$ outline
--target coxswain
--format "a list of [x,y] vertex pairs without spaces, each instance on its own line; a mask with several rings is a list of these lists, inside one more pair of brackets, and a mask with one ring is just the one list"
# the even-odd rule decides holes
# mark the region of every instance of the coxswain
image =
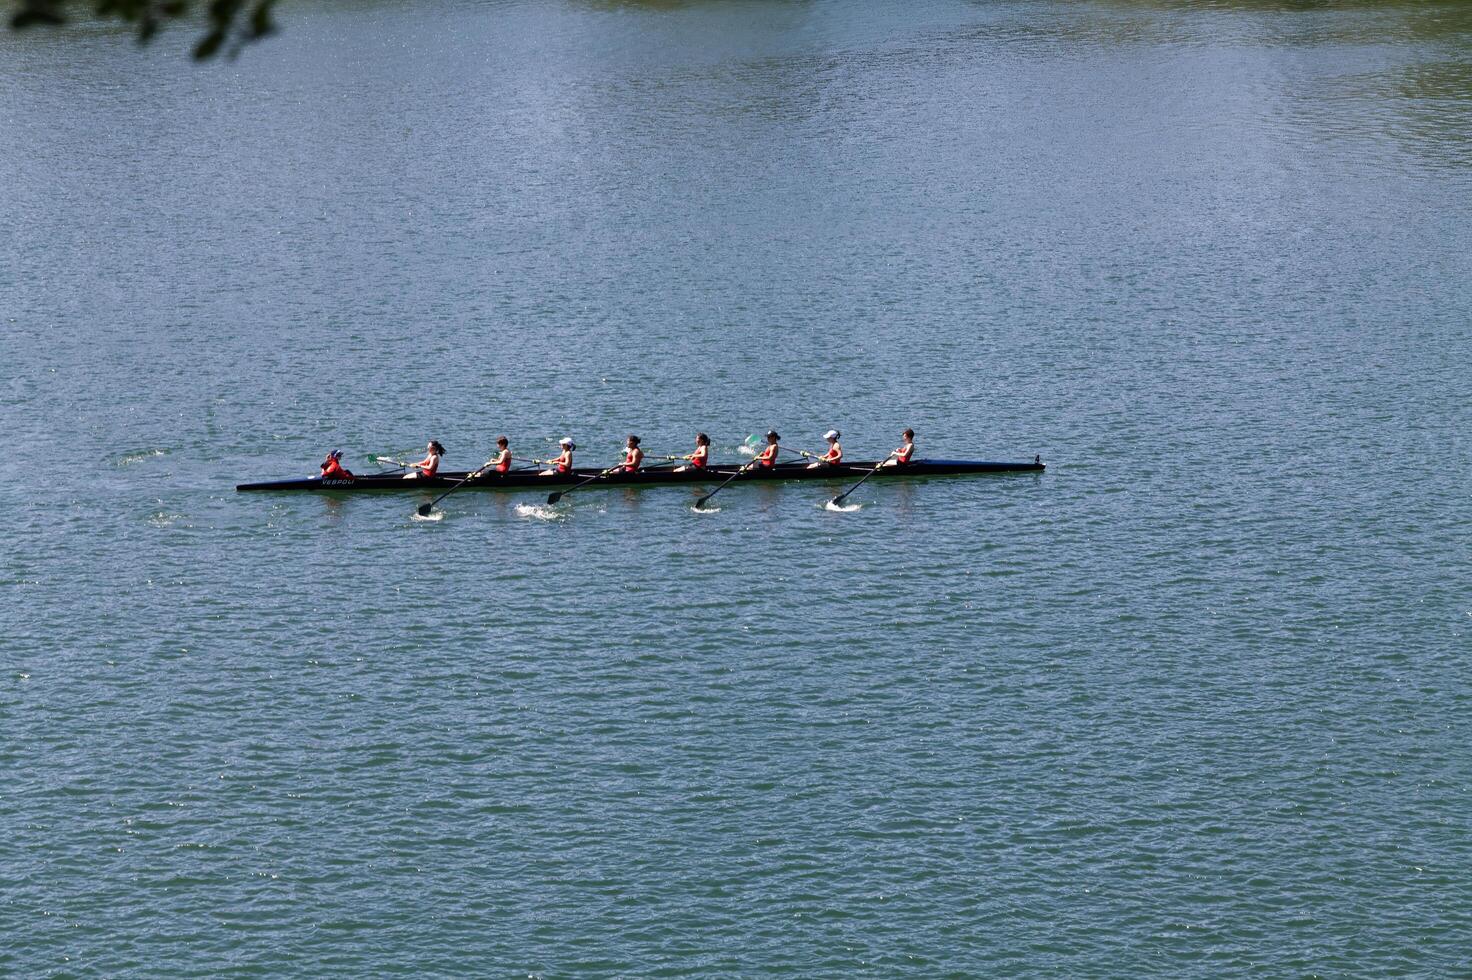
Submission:
[[497,438],[496,443],[498,450],[496,455],[487,463],[487,467],[500,474],[509,472],[513,458],[509,446],[508,438],[503,435]]
[[423,460],[408,465],[412,471],[404,476],[409,479],[420,478],[428,478],[436,476],[442,457],[445,453],[444,447],[436,440],[431,440],[427,446],[427,453]]
[[551,468],[540,471],[538,475],[544,477],[560,475],[565,475],[571,472],[572,468],[573,453],[576,448],[571,438],[565,437],[559,441],[561,452],[559,456],[547,462]]
[[842,449],[839,442],[840,434],[837,429],[831,429],[823,435],[828,444],[827,451],[810,464],[808,468],[820,468],[840,465],[842,460]]
[[779,435],[775,430],[771,430],[766,434],[767,446],[754,458],[753,463],[763,468],[771,468],[776,465],[779,451]]
[[355,478],[353,474],[341,465],[343,453],[340,449],[329,452],[320,466],[320,478],[325,480],[330,479],[340,479],[351,480]]
[[707,468],[709,462],[710,442],[709,436],[702,432],[698,432],[696,438],[696,447],[693,453],[680,457],[688,461],[688,464],[676,468],[673,472],[683,472],[694,469],[702,470]]
[[638,471],[645,456],[644,452],[640,447],[640,437],[630,434],[627,439],[624,452],[625,456],[620,468],[624,473],[634,473]]
[[914,444],[914,431],[907,427],[902,434],[903,443],[891,453],[889,458],[881,462],[879,466],[899,466],[908,465],[912,460],[915,449]]

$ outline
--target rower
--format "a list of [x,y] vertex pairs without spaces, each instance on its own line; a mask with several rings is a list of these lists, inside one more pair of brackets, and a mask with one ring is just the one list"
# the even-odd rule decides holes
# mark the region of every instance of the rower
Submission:
[[426,456],[422,461],[408,464],[412,472],[405,474],[406,479],[434,477],[437,473],[438,467],[445,452],[444,447],[436,440],[432,440],[428,443]]
[[540,471],[537,476],[546,477],[569,474],[572,470],[573,453],[576,448],[570,437],[564,437],[559,442],[561,454],[548,462],[552,468]]
[[888,458],[877,465],[882,466],[901,466],[908,465],[912,460],[915,449],[914,444],[914,431],[907,427],[902,434],[903,444],[892,452]]
[[779,451],[779,434],[774,430],[770,430],[766,435],[768,445],[752,461],[763,469],[771,468],[776,465]]
[[809,464],[808,468],[813,469],[831,467],[840,465],[842,460],[842,449],[839,442],[840,434],[837,429],[831,429],[825,433],[824,438],[828,443],[828,448],[826,452],[817,458],[815,462]]
[[487,467],[492,469],[497,473],[503,474],[509,472],[513,458],[509,446],[508,438],[503,435],[497,438],[496,443],[498,450],[497,455],[487,463]]
[[673,472],[683,472],[691,470],[702,470],[706,468],[709,462],[710,440],[709,436],[702,432],[698,432],[696,438],[696,447],[693,453],[680,457],[689,461],[687,465],[678,466]]
[[343,479],[350,480],[355,478],[353,474],[341,465],[343,453],[340,449],[329,452],[320,466],[320,478],[325,480],[330,479]]
[[624,452],[625,456],[620,468],[625,473],[634,473],[638,471],[644,458],[644,452],[640,447],[640,437],[632,434],[628,436]]

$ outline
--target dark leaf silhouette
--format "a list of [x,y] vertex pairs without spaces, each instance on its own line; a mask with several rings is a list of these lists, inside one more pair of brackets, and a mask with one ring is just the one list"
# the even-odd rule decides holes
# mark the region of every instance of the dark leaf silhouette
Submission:
[[11,0],[14,11],[10,19],[11,28],[58,27],[81,15],[133,24],[139,43],[147,44],[167,25],[173,22],[205,29],[193,48],[193,57],[201,60],[213,57],[223,51],[233,57],[245,43],[273,34],[275,27],[272,15],[276,0],[211,0],[205,5],[189,0],[95,0],[90,4],[65,0]]

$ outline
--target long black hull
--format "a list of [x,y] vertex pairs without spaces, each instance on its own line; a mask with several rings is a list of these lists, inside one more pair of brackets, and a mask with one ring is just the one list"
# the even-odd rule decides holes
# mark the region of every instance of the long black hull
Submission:
[[[346,493],[377,491],[437,491],[450,488],[465,478],[465,472],[444,472],[432,478],[406,478],[399,474],[377,476],[366,475],[347,480],[312,478],[239,484],[236,491],[296,491]],[[873,479],[912,478],[972,474],[1044,471],[1046,465],[1036,459],[1030,462],[996,462],[953,460],[918,460],[902,466],[884,467]],[[589,487],[709,484],[725,480],[738,470],[735,465],[720,465],[701,471],[674,472],[669,469],[651,469],[633,473],[615,473],[603,477]],[[768,469],[749,469],[736,483],[803,480],[855,481],[869,474],[875,463],[860,462],[812,470],[805,464],[784,464]],[[505,490],[566,487],[599,474],[599,469],[577,469],[566,475],[540,476],[534,471],[485,474],[466,484],[465,489]]]

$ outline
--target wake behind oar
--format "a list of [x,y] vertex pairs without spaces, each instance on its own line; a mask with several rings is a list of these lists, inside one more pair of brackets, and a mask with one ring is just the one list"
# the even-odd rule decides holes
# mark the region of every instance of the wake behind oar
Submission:
[[488,461],[479,468],[469,473],[462,479],[430,502],[419,506],[416,511],[421,518],[426,518],[430,516],[435,506],[441,501],[471,481],[480,476],[491,463]]
[[898,454],[892,451],[885,459],[876,464],[865,476],[847,490],[831,499],[828,503],[832,507],[837,508],[841,507],[844,500],[870,478],[884,468],[885,463]]
[[728,485],[752,468],[756,465],[756,460],[743,465],[736,470],[730,477],[717,487],[710,493],[698,499],[695,504],[696,510],[703,509],[707,502]]

